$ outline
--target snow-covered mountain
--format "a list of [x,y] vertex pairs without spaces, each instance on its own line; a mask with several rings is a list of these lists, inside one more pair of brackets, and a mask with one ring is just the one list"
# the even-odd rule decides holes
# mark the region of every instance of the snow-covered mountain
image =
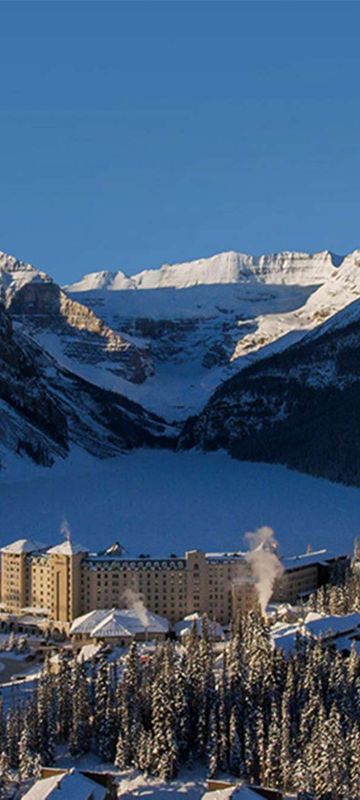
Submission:
[[[285,252],[257,257],[240,253],[226,252],[209,258],[142,271],[130,278],[121,271],[91,273],[78,282],[64,287],[67,294],[93,310],[113,329],[133,338],[150,352],[155,373],[140,385],[126,388],[128,395],[169,419],[184,419],[190,414],[198,412],[218,385],[256,358],[263,356],[267,349],[280,350],[299,340],[306,332],[325,318],[328,312],[322,308],[322,300],[311,302],[321,288],[336,279],[343,266],[343,259],[326,251],[314,254]],[[347,259],[352,264],[353,255]]]
[[[13,336],[30,349],[36,363],[39,359],[68,380],[86,384],[85,398],[95,393],[97,402],[109,409],[118,397],[120,405],[135,403],[131,412],[132,421],[143,431],[140,436],[170,437],[172,441],[185,423],[182,444],[193,441],[204,446],[218,446],[222,436],[208,436],[209,426],[203,424],[224,399],[226,430],[230,432],[231,445],[225,435],[224,442],[231,450],[239,430],[230,412],[227,397],[228,388],[234,402],[233,387],[246,385],[249,375],[259,375],[267,388],[255,414],[250,392],[250,404],[244,403],[245,392],[235,403],[242,420],[247,413],[257,429],[271,417],[271,423],[290,414],[275,403],[273,412],[267,369],[269,355],[280,359],[281,382],[285,380],[285,371],[297,369],[295,380],[308,388],[326,382],[343,392],[344,376],[334,366],[333,352],[327,349],[326,364],[323,355],[309,367],[306,360],[318,340],[330,340],[334,349],[338,340],[349,342],[338,331],[353,326],[352,341],[357,350],[357,300],[360,296],[360,250],[341,258],[324,251],[313,254],[287,252],[259,257],[233,252],[224,253],[205,259],[144,270],[128,278],[123,271],[91,273],[75,283],[61,288],[44,272],[4,254],[0,254],[0,301]],[[40,377],[53,398],[53,386],[48,386],[47,367]],[[186,423],[188,417],[201,414],[196,425]],[[105,419],[106,438],[112,430],[112,420]],[[216,410],[216,427],[223,424]],[[307,353],[304,364],[301,352]],[[99,441],[105,432],[100,430]]]
[[183,289],[195,286],[257,282],[275,284],[316,285],[322,283],[334,273],[336,267],[341,263],[342,259],[326,251],[311,255],[299,252],[285,252],[257,257],[252,255],[229,251],[207,258],[170,265],[166,264],[157,269],[146,269],[129,278],[121,271],[91,273],[75,283],[64,288],[71,292],[84,292],[100,289],[106,289],[114,291],[125,289],[149,289],[170,288]]
[[299,470],[349,484],[360,486],[360,299],[354,301],[304,337],[302,341],[281,352],[260,360],[219,386],[199,416],[190,420],[185,424],[180,443],[185,448],[196,446],[206,450],[226,449],[235,457],[246,460],[286,464]]

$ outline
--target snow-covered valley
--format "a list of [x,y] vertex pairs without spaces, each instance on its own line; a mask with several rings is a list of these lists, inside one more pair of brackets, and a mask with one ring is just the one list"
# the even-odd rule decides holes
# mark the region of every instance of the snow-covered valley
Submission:
[[118,539],[131,555],[137,555],[141,552],[156,554],[182,553],[185,549],[202,548],[208,551],[230,551],[244,547],[244,533],[266,523],[275,529],[283,552],[289,554],[304,551],[309,543],[315,548],[323,546],[350,552],[360,528],[360,490],[303,475],[280,466],[239,462],[222,453],[204,454],[200,452],[179,453],[151,450],[139,450],[131,454],[100,461],[78,450],[67,460],[56,463],[51,470],[31,464],[15,456],[9,459],[8,469],[0,473],[0,546],[17,538],[32,537],[52,544],[63,538],[60,529],[64,518],[68,519],[74,539],[96,550]]
[[[315,254],[288,252],[258,257],[232,252],[181,264],[166,265],[127,277],[122,271],[93,273],[60,289],[44,271],[0,253],[0,348],[1,378],[0,459],[5,470],[11,452],[50,466],[79,447],[103,459],[142,446],[174,448],[180,440],[182,447],[232,447],[247,436],[246,453],[230,450],[239,457],[284,463],[337,480],[358,484],[360,471],[347,442],[357,446],[356,402],[342,396],[343,390],[357,391],[358,301],[360,294],[360,250],[341,258],[325,250]],[[281,420],[296,433],[298,421],[305,408],[308,435],[295,436],[295,444],[286,445],[278,452],[279,437],[274,434],[271,449],[267,445],[268,431]],[[326,431],[334,429],[334,419],[350,419],[339,411],[346,400],[355,415],[345,432],[337,424],[340,447]],[[293,456],[299,442],[321,454],[318,459]],[[295,385],[287,401],[279,384],[280,372],[283,382],[289,372]],[[277,370],[264,380],[269,356],[281,358]],[[328,393],[331,412],[315,395],[326,383]],[[306,395],[299,412],[299,389],[314,390],[310,405]],[[320,407],[323,435],[319,444],[314,432]],[[264,440],[255,452],[253,439],[260,429],[265,424]],[[246,381],[254,368],[258,377],[256,395]],[[197,415],[194,426],[190,418]]]
[[[123,381],[112,382],[111,386],[169,420],[181,420],[200,411],[217,386],[254,362],[273,353],[283,351],[338,312],[343,310],[360,296],[360,256],[357,250],[343,258],[324,250],[315,254],[289,252],[257,257],[240,253],[228,252],[191,262],[163,266],[159,269],[145,270],[129,278],[122,271],[92,273],[72,285],[64,287],[69,296],[90,308],[113,329],[130,339],[148,353],[154,372],[143,382],[125,386]],[[97,380],[94,372],[90,380]]]

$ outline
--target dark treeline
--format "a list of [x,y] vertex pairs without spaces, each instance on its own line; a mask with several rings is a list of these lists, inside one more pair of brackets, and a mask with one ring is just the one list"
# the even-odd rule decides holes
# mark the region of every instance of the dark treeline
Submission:
[[226,649],[222,664],[218,668],[205,622],[201,639],[192,631],[184,648],[169,642],[158,647],[153,655],[144,662],[138,657],[136,645],[132,645],[123,664],[106,662],[105,657],[87,668],[75,659],[60,658],[56,675],[47,664],[30,701],[14,703],[6,714],[0,712],[0,773],[5,781],[9,769],[18,771],[21,779],[31,777],[40,765],[54,762],[56,744],[67,743],[73,757],[93,750],[103,761],[115,763],[119,768],[134,767],[167,780],[175,776],[180,766],[198,760],[206,763],[211,776],[222,770],[254,783],[311,792],[322,800],[360,798],[360,660],[354,649],[347,658],[321,643],[307,643],[299,639],[294,653],[287,658],[271,645],[268,628],[258,613],[252,612],[246,620],[239,623]]

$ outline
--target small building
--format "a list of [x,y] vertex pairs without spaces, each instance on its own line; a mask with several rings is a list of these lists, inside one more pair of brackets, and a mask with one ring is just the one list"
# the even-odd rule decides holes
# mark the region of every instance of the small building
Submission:
[[276,790],[255,786],[254,787],[244,783],[232,784],[226,781],[208,780],[208,791],[202,796],[202,800],[259,800],[263,798],[267,798],[267,800],[282,800],[283,794]]
[[110,797],[107,788],[75,769],[67,771],[57,771],[50,777],[44,778],[37,780],[30,790],[23,795],[24,800],[57,800],[73,798],[77,800],[105,800]]
[[125,609],[112,608],[114,609],[98,609],[75,619],[70,628],[70,635],[75,646],[82,646],[87,643],[98,642],[114,645],[127,646],[133,641],[164,640],[170,631],[170,625],[167,619],[145,610]]

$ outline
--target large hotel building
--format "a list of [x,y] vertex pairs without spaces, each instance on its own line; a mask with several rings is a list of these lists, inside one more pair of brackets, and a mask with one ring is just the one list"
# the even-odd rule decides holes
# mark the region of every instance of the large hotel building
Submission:
[[[226,625],[239,612],[247,612],[256,602],[256,588],[250,566],[243,553],[206,553],[196,550],[188,551],[181,557],[174,555],[164,558],[139,557],[127,559],[118,543],[101,553],[89,553],[87,549],[69,540],[49,549],[31,540],[23,539],[3,547],[1,553],[0,612],[18,615],[40,612],[62,628],[66,628],[77,617],[95,609],[123,607],[130,603],[135,596],[140,595],[148,610],[166,617],[172,624],[195,612],[207,613],[210,618]],[[296,602],[330,579],[335,569],[345,569],[349,560],[346,556],[333,556],[323,550],[283,560],[284,573],[275,583],[273,600]]]

